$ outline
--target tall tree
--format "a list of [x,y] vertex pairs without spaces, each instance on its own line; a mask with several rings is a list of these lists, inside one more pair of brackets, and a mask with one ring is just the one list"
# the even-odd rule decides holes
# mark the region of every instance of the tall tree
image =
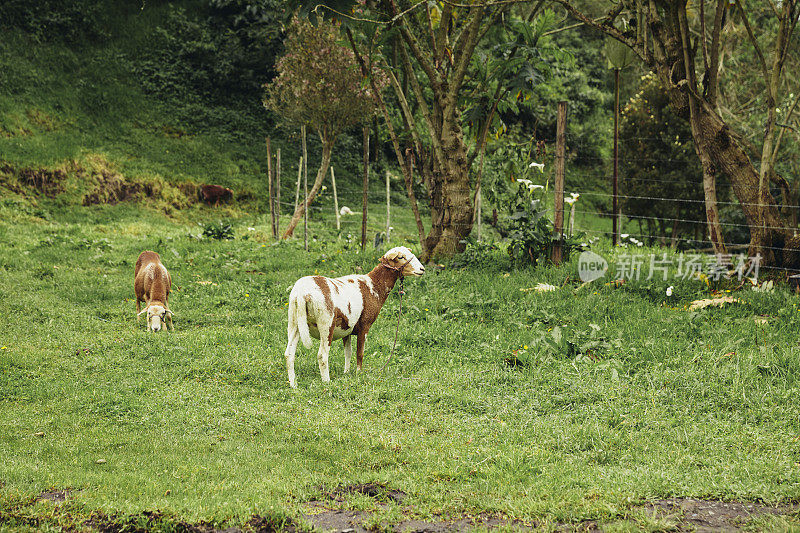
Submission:
[[[463,249],[465,239],[472,230],[476,182],[473,163],[485,145],[489,128],[499,101],[508,97],[514,81],[522,80],[530,86],[539,74],[529,63],[536,58],[536,40],[541,36],[519,20],[509,2],[466,3],[393,0],[361,1],[331,0],[327,2],[295,2],[304,14],[311,16],[320,11],[335,13],[354,30],[349,32],[350,43],[363,65],[379,61],[387,66],[389,79],[399,106],[405,135],[423,179],[431,214],[431,229],[422,240],[424,259],[449,256]],[[486,73],[485,66],[476,53],[482,46],[501,55],[489,75],[495,85],[482,106],[483,118],[476,120],[471,99],[476,93],[463,90]],[[397,157],[410,192],[411,169],[397,134],[393,133],[391,114],[384,101],[381,106]],[[529,21],[544,2],[539,1],[534,9],[527,8]],[[491,37],[497,38],[491,45],[500,44],[498,49],[487,45]],[[502,19],[509,22],[504,28],[498,24]],[[483,56],[484,61],[493,59],[490,53]],[[471,123],[475,135],[467,135]]]
[[[598,18],[578,6],[575,0],[556,0],[574,17],[629,46],[659,78],[675,111],[689,121],[696,150],[703,168],[709,234],[719,250],[723,249],[716,205],[716,174],[722,172],[729,176],[735,194],[747,219],[751,234],[749,254],[760,253],[767,264],[785,263],[793,255],[781,252],[795,231],[779,210],[766,182],[774,177],[770,160],[774,148],[777,125],[775,108],[784,73],[784,64],[791,49],[799,12],[797,0],[751,2],[757,9],[744,9],[740,1],[720,0],[710,2],[707,10],[705,0],[690,4],[684,0],[621,0],[616,3],[609,2],[607,15]],[[746,28],[749,42],[756,49],[761,75],[757,81],[766,95],[761,112],[765,126],[759,169],[750,160],[745,142],[719,111],[720,71],[724,54],[724,39],[727,25],[735,19]],[[756,11],[774,21],[753,31],[749,18]]]
[[[339,31],[335,24],[323,22],[314,27],[305,20],[293,18],[285,44],[286,53],[277,62],[278,75],[266,88],[265,105],[289,122],[314,128],[319,136],[322,144],[322,158],[314,183],[305,201],[298,205],[282,238],[289,238],[318,192],[330,165],[332,150],[338,135],[347,128],[369,119],[374,112],[374,101],[371,93],[373,89],[362,84],[362,75],[351,51],[338,43]],[[376,74],[379,91],[382,78]]]

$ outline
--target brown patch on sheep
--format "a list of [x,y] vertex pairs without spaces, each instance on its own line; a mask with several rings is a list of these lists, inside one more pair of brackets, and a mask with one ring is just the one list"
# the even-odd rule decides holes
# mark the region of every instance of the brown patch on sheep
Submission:
[[322,276],[313,276],[312,278],[319,288],[323,295],[326,309],[329,313],[333,313],[334,307],[331,295],[331,291],[330,287],[326,278]]

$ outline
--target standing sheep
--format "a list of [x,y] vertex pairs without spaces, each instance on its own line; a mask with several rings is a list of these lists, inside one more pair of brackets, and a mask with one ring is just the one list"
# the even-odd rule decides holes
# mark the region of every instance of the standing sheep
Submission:
[[[174,331],[172,320],[173,313],[168,308],[168,299],[171,288],[171,277],[166,268],[161,262],[159,254],[152,251],[144,251],[139,256],[135,265],[134,280],[134,286],[136,301],[137,321],[142,314],[147,313],[147,324],[149,331],[158,332],[162,327],[162,323],[168,326]],[[145,310],[140,310],[140,302],[146,302]]]
[[288,341],[285,353],[288,377],[291,387],[297,388],[294,366],[296,349],[300,339],[306,348],[312,348],[312,336],[321,341],[317,357],[322,381],[330,382],[328,360],[330,347],[334,339],[343,339],[345,356],[344,373],[349,371],[351,356],[351,336],[356,335],[357,344],[356,349],[357,369],[361,370],[366,336],[397,280],[405,276],[422,276],[425,268],[407,247],[395,247],[386,253],[375,268],[366,275],[351,275],[333,279],[320,276],[306,276],[296,282],[290,294],[288,313]]

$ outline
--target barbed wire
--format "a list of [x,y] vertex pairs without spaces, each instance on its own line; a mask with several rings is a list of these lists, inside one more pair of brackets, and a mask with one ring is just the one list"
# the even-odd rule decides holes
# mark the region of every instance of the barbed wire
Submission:
[[[658,217],[631,214],[623,213],[622,216],[636,220],[649,220],[675,222],[683,222],[701,225],[707,225],[707,220],[684,219],[680,218]],[[719,222],[719,226],[767,229],[782,230],[788,229],[783,226],[750,225],[746,224],[723,222]],[[613,217],[613,214],[596,211],[575,210],[576,215],[579,213],[584,214],[597,215],[605,217]]]

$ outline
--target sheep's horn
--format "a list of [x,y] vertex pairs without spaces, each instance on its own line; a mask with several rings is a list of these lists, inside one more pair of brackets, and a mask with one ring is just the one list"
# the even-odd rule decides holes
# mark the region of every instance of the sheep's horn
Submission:
[[143,314],[147,312],[147,308],[144,309],[137,314],[137,316],[141,316]]
[[168,309],[166,312],[171,316],[173,316],[176,314],[173,311]]

